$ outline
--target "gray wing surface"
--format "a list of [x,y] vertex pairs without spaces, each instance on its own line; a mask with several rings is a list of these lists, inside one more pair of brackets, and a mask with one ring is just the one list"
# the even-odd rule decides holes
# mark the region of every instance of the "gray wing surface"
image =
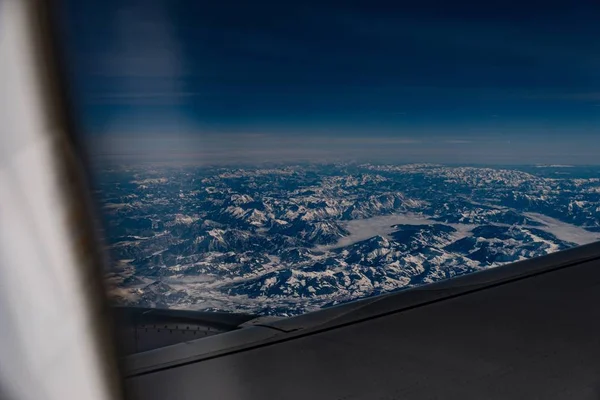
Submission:
[[600,399],[600,244],[592,244],[563,252],[517,263],[422,287],[355,302],[293,318],[278,320],[249,320],[229,332],[131,355],[126,359],[126,383],[130,396],[135,399],[440,399]]

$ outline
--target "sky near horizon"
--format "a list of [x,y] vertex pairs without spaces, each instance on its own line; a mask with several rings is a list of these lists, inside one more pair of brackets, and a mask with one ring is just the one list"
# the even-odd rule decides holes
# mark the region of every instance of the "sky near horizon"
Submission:
[[274,2],[166,0],[66,0],[61,25],[77,114],[94,153],[125,158],[187,158],[205,161],[366,160],[391,162],[538,163],[599,164],[600,144],[600,3],[596,1],[465,1],[425,0],[417,2],[335,1]]

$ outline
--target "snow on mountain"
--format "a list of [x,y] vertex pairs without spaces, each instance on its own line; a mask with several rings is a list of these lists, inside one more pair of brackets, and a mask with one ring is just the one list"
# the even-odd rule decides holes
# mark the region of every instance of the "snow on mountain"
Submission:
[[103,172],[99,193],[111,257],[129,267],[114,267],[109,273],[115,285],[113,297],[124,304],[292,315],[346,301],[428,283],[519,260],[534,257],[600,239],[600,200],[598,189],[600,169],[563,168],[560,176],[549,167],[513,168],[457,167],[429,164],[388,165],[361,164],[295,165],[267,168],[188,167],[163,171],[155,167],[137,166]]

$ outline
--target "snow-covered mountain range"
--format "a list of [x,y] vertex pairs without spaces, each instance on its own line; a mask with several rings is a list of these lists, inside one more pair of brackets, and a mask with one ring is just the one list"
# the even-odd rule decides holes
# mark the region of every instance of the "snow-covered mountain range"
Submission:
[[112,296],[119,304],[292,315],[334,304],[427,283],[560,250],[600,239],[600,168],[516,167],[462,167],[424,164],[410,165],[341,164],[337,165],[293,165],[265,168],[226,168],[150,166],[120,167],[103,170],[96,178],[98,199],[101,204],[113,268],[107,273]]

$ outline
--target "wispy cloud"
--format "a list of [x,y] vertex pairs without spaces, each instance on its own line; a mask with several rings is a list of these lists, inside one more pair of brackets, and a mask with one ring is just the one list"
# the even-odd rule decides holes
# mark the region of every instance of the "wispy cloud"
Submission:
[[363,137],[353,138],[342,137],[338,138],[335,138],[335,140],[343,143],[353,144],[376,145],[398,145],[417,144],[422,142],[421,140],[413,138],[407,137],[389,138],[385,137],[381,138],[375,137]]
[[190,98],[204,95],[204,93],[187,91],[174,91],[154,92],[143,90],[127,92],[115,92],[98,94],[90,96],[90,101],[95,104],[131,105],[142,105],[165,104],[171,105],[174,104],[178,104]]
[[524,97],[528,99],[553,100],[576,101],[584,101],[582,102],[590,101],[594,102],[600,100],[600,92],[583,92],[579,93],[553,93],[533,94],[529,94]]
[[466,144],[473,143],[473,141],[472,140],[456,139],[451,139],[449,140],[445,140],[445,143],[452,144]]

